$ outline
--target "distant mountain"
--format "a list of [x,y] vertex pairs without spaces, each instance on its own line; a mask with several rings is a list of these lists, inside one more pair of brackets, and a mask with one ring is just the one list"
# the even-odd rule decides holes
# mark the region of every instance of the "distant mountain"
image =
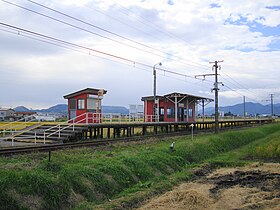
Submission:
[[[22,112],[27,112],[32,111],[44,113],[56,113],[63,114],[67,115],[68,109],[68,105],[66,104],[58,104],[56,105],[51,107],[47,109],[43,109],[31,110],[23,106],[19,106],[14,108],[15,111]],[[128,114],[129,112],[129,111],[126,107],[120,106],[102,106],[102,112],[105,113],[113,113]]]
[[[58,104],[56,105],[51,107],[47,109],[33,110],[31,110],[23,106],[19,106],[14,108],[15,111],[22,112],[27,112],[32,111],[44,113],[57,113],[67,115],[67,112],[68,108],[67,104]],[[245,105],[246,112],[248,115],[263,114],[271,114],[271,105],[263,105],[258,103],[246,102]],[[231,112],[232,114],[237,115],[243,115],[244,105],[243,103],[241,104],[235,104],[237,105],[219,107],[219,111],[223,111],[225,113]],[[112,113],[129,114],[129,110],[125,107],[121,106],[102,106],[102,112],[105,113]],[[274,104],[274,114],[280,115],[280,103],[278,104]],[[214,107],[208,107],[210,108],[205,108],[205,113],[206,115],[210,115],[214,113]],[[201,114],[203,110],[199,110],[200,115]]]
[[68,110],[68,105],[66,104],[58,104],[56,105],[51,107],[47,109],[36,110],[37,112],[50,113],[54,113],[67,114]]
[[[271,114],[271,105],[263,105],[258,103],[246,102],[245,105],[245,110],[248,115],[263,114]],[[230,112],[235,115],[243,115],[244,113],[244,104],[242,103],[240,104],[238,104],[230,106],[219,107],[219,111],[226,113]],[[273,109],[274,107],[274,114],[280,115],[280,104],[274,104]],[[208,107],[210,108],[205,108],[205,114],[210,115],[214,113],[214,107]],[[203,112],[200,109],[199,113]]]
[[31,110],[23,106],[20,106],[13,108],[16,112],[30,112]]
[[116,113],[125,114],[129,114],[129,109],[125,108],[127,107],[119,106],[102,106],[102,113]]

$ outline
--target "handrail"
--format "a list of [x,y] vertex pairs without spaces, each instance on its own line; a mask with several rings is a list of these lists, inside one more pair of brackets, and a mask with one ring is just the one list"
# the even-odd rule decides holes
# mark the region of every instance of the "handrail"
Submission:
[[7,124],[0,126],[0,130],[2,127],[5,127],[11,124],[17,123],[23,121],[21,120],[25,120],[27,117],[27,119],[31,117],[35,117],[36,115],[37,114],[32,114],[34,115],[26,116],[16,121],[11,122]]
[[144,116],[145,122],[159,122],[159,115],[146,115]]
[[[0,126],[0,129],[3,127],[6,127],[13,124],[16,124],[15,126],[10,127],[6,128],[8,129],[0,130],[0,135],[2,133],[6,134],[4,133],[14,130],[19,127],[23,125],[22,124],[18,124],[16,123],[20,123],[23,119],[24,121],[25,125],[24,129],[25,128],[27,127],[26,123],[33,121],[33,120],[37,118],[35,118],[36,114],[28,116],[27,116],[23,118],[19,119],[21,120],[14,121],[2,126]],[[26,121],[26,119],[28,119],[30,120]],[[28,118],[32,118],[30,119]]]
[[[7,136],[3,137],[0,138],[1,142],[3,140],[11,139],[11,143],[13,147],[14,146],[14,142],[16,139],[17,133],[19,133],[19,134],[23,132],[21,131],[9,131],[11,134],[11,136]],[[35,136],[31,135],[20,136],[20,139],[30,139],[34,138],[34,142],[36,145],[37,141],[36,143],[37,137],[37,133],[35,130],[34,135]]]
[[[49,137],[57,133],[59,134],[59,137],[60,139],[61,131],[66,129],[72,126],[73,126],[73,132],[75,129],[75,125],[80,123],[84,121],[88,122],[88,113],[84,113],[80,115],[68,120],[69,121],[64,122],[45,130],[43,134],[44,134],[44,145],[45,143],[46,137]],[[59,129],[55,131],[47,135],[46,136],[46,131],[52,130],[56,128],[58,128]],[[67,125],[69,126],[66,126],[62,128],[60,127],[63,125]],[[81,119],[77,121],[77,119],[80,119],[78,118],[83,118]],[[91,113],[94,114],[100,114],[98,113]],[[69,125],[67,124],[69,124],[70,121],[72,123]],[[82,117],[85,116],[85,118]]]

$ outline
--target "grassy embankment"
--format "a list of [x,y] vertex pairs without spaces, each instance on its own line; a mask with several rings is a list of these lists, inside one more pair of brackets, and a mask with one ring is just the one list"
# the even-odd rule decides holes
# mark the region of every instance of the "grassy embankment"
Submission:
[[[196,136],[193,142],[189,137],[180,137],[163,141],[155,141],[132,145],[122,144],[114,145],[109,148],[101,148],[97,149],[87,148],[52,152],[52,161],[48,162],[47,153],[42,153],[0,158],[0,205],[2,209],[66,209],[73,208],[77,209],[112,208],[129,207],[138,203],[153,195],[170,189],[179,182],[189,180],[192,176],[192,169],[206,163],[210,163],[215,166],[236,165],[241,165],[255,158],[260,159],[267,158],[279,162],[280,156],[280,124],[237,131],[224,132],[217,135],[204,135]],[[169,144],[175,140],[175,151],[169,152]]]

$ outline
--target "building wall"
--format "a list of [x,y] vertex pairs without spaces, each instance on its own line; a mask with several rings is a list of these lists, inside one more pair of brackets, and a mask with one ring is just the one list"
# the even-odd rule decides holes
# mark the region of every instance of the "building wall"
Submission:
[[[87,93],[83,93],[85,94],[81,94],[68,99],[68,118],[69,120],[73,118],[70,113],[71,112],[70,105],[70,100],[75,99],[76,101],[76,107],[75,111],[76,113],[76,117],[80,115],[84,114],[88,112],[96,112],[96,110],[89,110],[87,109],[88,105],[87,103],[88,95]],[[89,117],[88,123],[90,123],[97,122],[99,117],[99,115],[97,114],[90,114]],[[85,119],[86,117],[86,115],[82,115],[84,116],[79,117],[74,121],[76,122],[83,123],[87,123]],[[82,99],[84,100],[83,109],[79,109],[79,100]]]
[[8,120],[13,120],[14,115],[15,111],[12,109],[3,109],[1,110],[0,111],[0,119],[1,121]]
[[[195,111],[196,113],[195,106],[196,108],[195,103],[194,101],[190,101],[189,100],[188,105],[187,104],[187,99],[186,99],[179,103],[184,106],[182,107],[178,107],[178,113],[177,118],[178,122],[194,122],[195,120]],[[160,121],[169,122],[175,122],[175,105],[174,103],[167,99],[161,99],[159,102],[159,107]],[[144,101],[144,110],[145,116],[150,115],[154,115],[153,110],[154,101],[152,100],[147,100],[149,101]],[[150,122],[153,120],[148,120],[152,118],[146,118],[146,121]],[[187,111],[187,105],[190,112]],[[190,115],[188,116],[188,118],[186,114]],[[163,111],[163,115],[161,115],[162,113]]]

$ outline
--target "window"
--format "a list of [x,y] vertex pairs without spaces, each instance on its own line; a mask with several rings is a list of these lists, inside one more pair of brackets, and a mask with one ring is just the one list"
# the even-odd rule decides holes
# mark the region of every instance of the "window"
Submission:
[[78,108],[79,110],[84,109],[85,109],[85,100],[83,99],[78,99]]
[[189,117],[193,117],[193,111],[190,107],[188,114],[189,112]]
[[164,108],[162,107],[160,107],[160,113],[158,114],[163,115],[164,115]]
[[87,101],[87,109],[90,110],[96,110],[98,105],[97,99],[92,98],[88,98]]
[[166,111],[167,111],[167,117],[170,118],[174,118],[174,113],[175,115],[174,110],[174,108],[172,108],[168,107]]
[[76,99],[70,99],[69,104],[70,107],[68,108],[74,110],[76,109]]

